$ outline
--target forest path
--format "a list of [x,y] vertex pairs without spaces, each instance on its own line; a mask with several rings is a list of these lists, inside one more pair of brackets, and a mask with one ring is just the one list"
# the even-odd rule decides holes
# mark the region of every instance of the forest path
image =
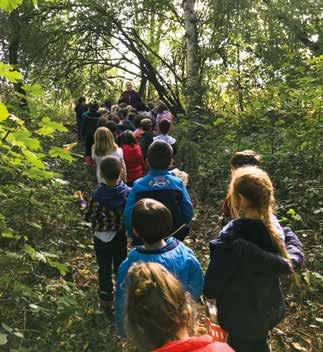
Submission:
[[[130,347],[121,343],[115,336],[112,317],[108,318],[100,311],[98,304],[96,266],[92,243],[92,231],[82,220],[75,202],[75,207],[69,210],[81,224],[76,231],[71,229],[77,236],[77,248],[71,257],[67,255],[68,264],[72,268],[74,285],[80,295],[83,306],[81,334],[81,339],[87,341],[84,350],[99,350],[101,344],[105,345],[107,340],[111,342],[111,352],[120,351],[133,351]],[[305,313],[302,294],[291,292],[289,288],[289,282],[284,283],[287,306],[287,314],[285,320],[271,333],[271,343],[275,352],[286,351],[318,351],[319,341],[317,325],[313,323],[313,317]],[[219,209],[206,202],[201,202],[194,186],[194,174],[188,188],[193,199],[195,216],[191,233],[184,243],[193,249],[205,270],[209,261],[209,255],[208,242],[217,235],[221,227],[219,215]],[[96,184],[95,170],[90,166],[85,165],[81,157],[76,155],[74,163],[64,166],[63,171],[64,177],[70,184],[69,189],[72,193],[77,190],[84,191],[87,198],[95,188]],[[80,156],[83,151],[81,145],[77,145],[72,152]],[[199,322],[197,331],[204,334],[203,318]],[[72,143],[75,137],[73,133],[69,133],[66,143]],[[204,308],[199,305],[197,310],[202,313]],[[227,180],[221,180],[225,188]],[[309,334],[308,328],[312,330],[313,334]],[[66,325],[70,324],[68,319]]]

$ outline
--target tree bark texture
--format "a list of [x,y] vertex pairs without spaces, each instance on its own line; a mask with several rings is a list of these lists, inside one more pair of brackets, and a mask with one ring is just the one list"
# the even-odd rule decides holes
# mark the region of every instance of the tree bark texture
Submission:
[[184,19],[185,33],[186,45],[187,67],[186,90],[187,110],[189,114],[193,111],[196,110],[196,106],[201,105],[200,72],[200,67],[199,46],[198,42],[197,19],[195,9],[195,0],[183,0],[182,5],[184,13]]

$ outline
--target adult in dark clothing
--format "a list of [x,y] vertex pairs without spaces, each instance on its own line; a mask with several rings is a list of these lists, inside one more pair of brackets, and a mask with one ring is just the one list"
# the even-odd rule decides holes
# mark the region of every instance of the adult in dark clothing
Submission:
[[139,93],[134,90],[131,82],[126,82],[126,89],[121,95],[118,101],[118,104],[123,103],[130,105],[139,111],[144,111],[146,108],[142,101],[140,96]]
[[81,135],[86,138],[85,139],[85,154],[86,158],[90,158],[91,156],[91,150],[92,146],[94,143],[94,134],[97,128],[99,119],[101,115],[98,111],[99,107],[97,103],[95,102],[90,105],[90,107],[89,111],[83,120]]
[[76,114],[77,132],[78,140],[82,139],[81,138],[81,125],[82,117],[83,113],[87,111],[88,107],[86,104],[86,98],[84,97],[80,97],[78,100],[77,105],[76,105],[74,110]]

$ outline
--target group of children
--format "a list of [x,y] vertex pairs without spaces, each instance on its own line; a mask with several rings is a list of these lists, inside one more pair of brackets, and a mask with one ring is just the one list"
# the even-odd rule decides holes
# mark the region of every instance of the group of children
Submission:
[[[217,238],[210,242],[210,262],[205,275],[196,256],[183,242],[189,233],[193,212],[192,202],[183,180],[173,171],[174,139],[167,135],[173,122],[164,105],[156,116],[149,112],[144,117],[128,108],[112,106],[106,117],[99,112],[98,124],[94,133],[93,143],[90,147],[92,159],[96,162],[98,186],[87,204],[79,191],[80,208],[86,219],[92,223],[94,234],[94,247],[99,269],[99,289],[102,309],[111,310],[114,305],[117,335],[129,338],[140,351],[208,351],[269,352],[267,340],[269,331],[280,322],[284,314],[284,304],[279,281],[280,275],[293,273],[303,262],[302,246],[296,235],[288,228],[282,228],[274,214],[274,190],[268,174],[259,167],[260,157],[252,151],[237,152],[231,160],[232,174],[227,196],[223,205],[223,212],[229,221],[223,228]],[[219,324],[229,334],[227,343],[214,342],[209,335],[194,337],[194,301],[198,301],[203,293],[205,301],[216,305]],[[83,129],[89,127],[94,115],[90,107]],[[125,109],[129,110],[119,122],[112,116]],[[116,278],[115,290],[112,277],[113,270]],[[131,122],[135,124],[134,130],[128,128]],[[132,247],[128,255],[128,247]]]

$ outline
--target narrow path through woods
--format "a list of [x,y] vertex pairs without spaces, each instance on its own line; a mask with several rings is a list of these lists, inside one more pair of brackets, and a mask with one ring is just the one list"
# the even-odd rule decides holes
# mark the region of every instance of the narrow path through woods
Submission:
[[[79,250],[74,248],[72,257],[67,254],[68,264],[73,268],[72,273],[76,288],[82,292],[84,305],[84,315],[79,323],[83,324],[82,331],[82,338],[88,335],[88,344],[96,343],[96,334],[110,336],[112,352],[117,351],[131,351],[131,347],[125,345],[121,348],[121,343],[114,335],[113,318],[109,319],[98,309],[97,283],[95,258],[92,245],[92,231],[82,220],[78,212],[78,208],[75,202],[75,208],[69,209],[81,223],[77,231],[71,229],[76,233]],[[274,331],[271,337],[273,351],[303,351],[304,341],[309,345],[314,347],[317,343],[316,328],[313,329],[314,335],[310,336],[306,329],[308,323],[301,304],[294,301],[295,297],[300,297],[300,295],[289,295],[289,283],[285,283],[285,289],[288,312],[286,318]],[[194,175],[190,176],[192,181],[189,185],[189,191],[193,199],[195,214],[192,232],[184,242],[193,249],[205,270],[209,260],[208,242],[217,235],[220,229],[219,214],[219,209],[214,205],[199,201],[199,197],[194,187]],[[68,165],[64,164],[63,171],[64,177],[69,183],[69,189],[72,193],[77,190],[82,190],[88,197],[96,185],[95,173],[93,168],[83,164],[83,159],[76,156],[74,162]],[[74,142],[74,135],[71,133],[64,137],[66,143]],[[79,144],[73,151],[76,154],[82,154],[82,148]],[[203,333],[203,317],[198,326],[197,332]],[[219,180],[225,188],[227,180]],[[199,306],[198,311],[203,313],[203,307]],[[95,350],[100,350],[98,343]],[[296,341],[302,341],[301,345]]]

